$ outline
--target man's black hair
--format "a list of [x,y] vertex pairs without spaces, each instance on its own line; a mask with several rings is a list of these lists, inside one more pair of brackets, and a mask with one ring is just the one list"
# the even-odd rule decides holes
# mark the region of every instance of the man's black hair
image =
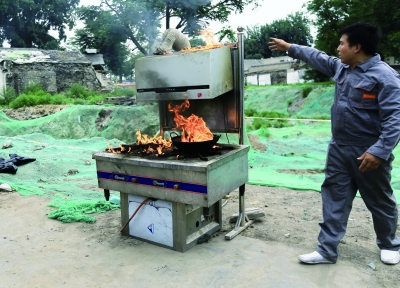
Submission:
[[350,47],[359,44],[361,45],[361,49],[368,55],[373,55],[377,53],[379,44],[381,37],[381,33],[380,29],[376,26],[366,23],[356,23],[346,27],[340,31],[340,36],[347,35],[347,40]]

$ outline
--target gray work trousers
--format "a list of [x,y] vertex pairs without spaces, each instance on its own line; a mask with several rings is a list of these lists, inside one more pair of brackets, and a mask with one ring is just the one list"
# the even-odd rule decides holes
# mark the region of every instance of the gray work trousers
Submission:
[[361,161],[357,160],[369,147],[356,146],[339,145],[332,139],[328,148],[327,158],[325,168],[325,179],[321,187],[321,192],[323,208],[323,221],[319,224],[321,228],[318,239],[320,244],[316,250],[326,259],[336,262],[339,253],[338,248],[339,242],[345,235],[347,224],[353,201],[358,190],[364,202],[371,213],[378,247],[382,249],[397,251],[400,247],[400,240],[396,235],[398,215],[398,210],[397,203],[390,184],[391,180],[392,161],[395,157],[391,154],[388,160],[383,160],[378,168],[370,172],[362,173],[359,169]]

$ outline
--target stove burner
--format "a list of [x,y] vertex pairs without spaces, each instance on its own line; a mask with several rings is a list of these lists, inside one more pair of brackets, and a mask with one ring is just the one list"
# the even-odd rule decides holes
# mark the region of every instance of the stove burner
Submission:
[[[190,159],[197,158],[203,161],[209,161],[209,156],[222,155],[223,151],[236,149],[231,146],[220,145],[222,146],[216,146],[206,151],[198,152],[195,151],[191,152],[183,152],[176,148],[175,147],[171,148],[165,148],[162,150],[163,154],[158,154],[154,152],[148,152],[147,149],[142,146],[137,145],[133,144],[134,145],[123,145],[123,151],[120,147],[118,148],[112,148],[112,150],[119,154],[130,154],[154,159],[157,158],[161,158],[166,159],[171,158],[179,160],[182,159]],[[108,148],[105,152],[109,152]]]

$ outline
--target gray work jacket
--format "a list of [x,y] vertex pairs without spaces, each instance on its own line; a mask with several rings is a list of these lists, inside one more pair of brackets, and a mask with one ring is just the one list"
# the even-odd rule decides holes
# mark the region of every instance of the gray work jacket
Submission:
[[339,58],[329,56],[325,53],[310,47],[292,44],[288,52],[290,57],[302,60],[321,72],[332,77],[336,82],[336,86],[333,106],[331,108],[332,137],[335,142],[341,145],[369,146],[367,152],[387,161],[390,154],[397,144],[400,136],[400,75],[376,55],[352,69],[347,65],[343,64]]

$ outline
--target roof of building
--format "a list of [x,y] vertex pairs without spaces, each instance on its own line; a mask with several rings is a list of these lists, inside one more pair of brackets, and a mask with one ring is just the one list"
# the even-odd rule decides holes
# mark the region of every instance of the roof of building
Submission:
[[87,48],[89,49],[85,49],[84,53],[87,54],[85,53],[90,54],[95,54],[99,51],[97,49],[93,48]]
[[297,60],[292,58],[288,56],[283,56],[279,57],[263,59],[245,59],[244,62],[244,71],[248,73],[264,71],[269,71],[286,70],[291,68],[292,64],[296,62]]
[[18,64],[39,63],[80,63],[91,64],[90,60],[86,58],[83,54],[77,51],[68,51],[48,50],[44,50],[33,48],[0,48],[0,62],[7,61],[11,61]]
[[94,66],[97,65],[105,65],[104,58],[103,59],[103,54],[84,54],[84,58],[85,56]]

